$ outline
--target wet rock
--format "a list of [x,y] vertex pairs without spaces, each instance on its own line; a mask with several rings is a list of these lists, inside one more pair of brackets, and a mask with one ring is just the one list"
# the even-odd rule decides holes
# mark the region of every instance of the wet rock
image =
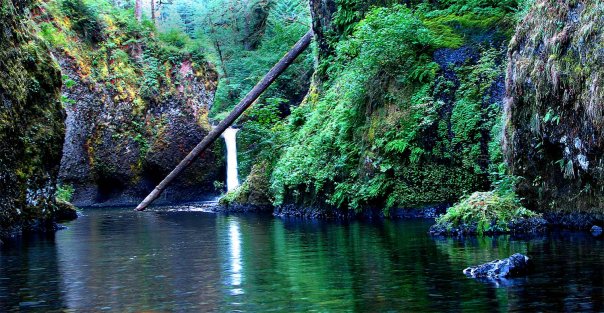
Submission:
[[397,208],[389,210],[389,216],[394,219],[402,219],[425,218],[436,218],[440,214],[445,214],[446,210],[449,205],[445,204],[441,204],[443,205],[432,206],[421,208]]
[[529,257],[519,253],[516,253],[508,258],[500,260],[497,260],[477,266],[469,267],[463,270],[463,273],[469,277],[476,278],[487,278],[496,279],[517,277],[528,273],[529,269]]
[[534,234],[543,233],[547,232],[550,226],[549,222],[545,219],[541,217],[535,217],[531,218],[514,220],[507,225],[511,229],[510,233],[517,234]]
[[233,203],[228,205],[221,205],[214,207],[214,211],[218,212],[233,213],[241,213],[262,212],[272,212],[274,208],[272,205],[259,205],[247,204]]
[[285,205],[276,206],[273,213],[274,216],[285,218],[286,217],[291,217],[307,219],[314,219],[337,220],[348,220],[353,218],[353,214],[348,211],[335,209],[337,208],[320,207],[300,206],[292,204]]
[[434,218],[439,214],[444,212],[446,205],[441,205],[422,208],[400,208],[392,209],[385,213],[382,208],[374,207],[370,207],[364,208],[358,211],[343,209],[327,206],[304,206],[293,204],[274,206],[273,215],[279,217],[291,217],[307,219],[341,220],[341,221],[356,220],[378,220],[387,218],[395,220],[402,219],[415,219]]
[[56,206],[57,208],[54,215],[54,220],[57,222],[61,222],[73,220],[78,218],[76,207],[72,204],[68,202],[58,200]]
[[592,225],[591,231],[590,229],[592,235],[596,237],[598,237],[602,235],[603,231],[602,227],[594,225],[593,227]]
[[[491,229],[482,233],[485,235],[493,235],[512,234],[516,235],[529,234],[541,234],[547,232],[551,225],[548,221],[540,217],[533,217],[531,218],[523,218],[514,220],[508,223],[508,230],[502,230],[497,228],[495,224],[493,225]],[[478,234],[478,230],[477,223],[463,223],[455,227],[449,223],[444,223],[440,224],[436,224],[431,227],[428,233],[433,236],[470,236]]]
[[549,212],[544,214],[544,218],[553,226],[558,227],[564,229],[585,231],[590,230],[593,225],[597,225],[601,224],[604,220],[604,214],[600,213],[590,212]]

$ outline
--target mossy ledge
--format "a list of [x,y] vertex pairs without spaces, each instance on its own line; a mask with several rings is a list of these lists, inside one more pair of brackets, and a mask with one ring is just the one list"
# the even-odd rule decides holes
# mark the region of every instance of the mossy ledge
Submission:
[[529,233],[541,233],[547,230],[548,224],[546,220],[540,215],[523,207],[519,200],[513,192],[509,192],[503,193],[499,191],[492,191],[490,192],[476,192],[460,201],[460,202],[448,209],[446,214],[439,216],[436,220],[436,224],[431,227],[430,232],[433,235],[492,235],[514,233],[512,234]]
[[0,0],[0,143],[0,207],[0,238],[12,236],[25,231],[51,231],[56,229],[55,218],[59,210],[55,198],[56,183],[62,151],[62,146],[65,132],[63,122],[65,114],[60,101],[61,75],[56,63],[44,42],[37,38],[29,16],[29,8],[33,1]]

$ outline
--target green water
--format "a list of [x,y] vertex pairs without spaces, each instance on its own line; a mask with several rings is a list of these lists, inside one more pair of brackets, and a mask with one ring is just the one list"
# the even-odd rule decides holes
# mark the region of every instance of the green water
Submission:
[[[129,210],[85,210],[85,215],[51,237],[31,237],[9,243],[0,249],[0,312],[141,312],[240,312],[307,312],[447,312],[604,311],[604,242],[581,233],[558,233],[532,239],[514,239],[507,237],[476,239],[435,239],[426,234],[432,221],[424,220],[338,223],[278,219],[271,216],[247,215],[219,215],[201,212],[154,212],[136,213]],[[468,266],[511,255],[516,252],[528,254],[534,261],[536,272],[524,278],[500,282],[484,282],[466,278],[461,271]]]

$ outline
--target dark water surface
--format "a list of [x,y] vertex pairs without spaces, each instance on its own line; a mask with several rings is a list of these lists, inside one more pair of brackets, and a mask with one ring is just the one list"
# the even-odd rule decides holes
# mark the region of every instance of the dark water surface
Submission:
[[[219,215],[201,212],[154,212],[136,213],[129,210],[85,210],[85,215],[51,237],[26,238],[3,246],[0,251],[0,312],[100,312],[211,312],[216,311],[281,312],[304,311],[331,312],[351,311],[368,312],[474,312],[539,311],[604,312],[604,241],[579,233],[558,233],[534,239],[514,239],[507,237],[472,239],[434,239],[425,234],[432,222],[427,220],[337,223],[278,219],[268,216],[246,215]],[[460,271],[467,266],[509,256],[515,252],[526,253],[535,261],[535,273],[525,278],[496,283],[467,279]]]

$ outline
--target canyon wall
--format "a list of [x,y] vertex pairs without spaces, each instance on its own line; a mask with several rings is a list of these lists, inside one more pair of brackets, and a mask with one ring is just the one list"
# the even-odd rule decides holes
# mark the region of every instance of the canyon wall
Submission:
[[23,1],[1,0],[0,6],[0,238],[23,230],[34,229],[42,230],[54,228],[53,222],[57,208],[55,200],[55,187],[59,170],[63,140],[65,131],[63,122],[65,114],[60,102],[61,82],[61,73],[46,44],[37,37],[34,26],[29,17],[31,1]]
[[505,156],[513,174],[520,177],[518,191],[529,207],[540,211],[555,212],[585,212],[602,218],[604,199],[604,164],[604,118],[602,109],[604,104],[604,51],[601,46],[604,39],[604,4],[600,1],[536,1],[528,15],[520,23],[510,45],[508,54],[507,87],[508,99],[505,106],[506,122]]

